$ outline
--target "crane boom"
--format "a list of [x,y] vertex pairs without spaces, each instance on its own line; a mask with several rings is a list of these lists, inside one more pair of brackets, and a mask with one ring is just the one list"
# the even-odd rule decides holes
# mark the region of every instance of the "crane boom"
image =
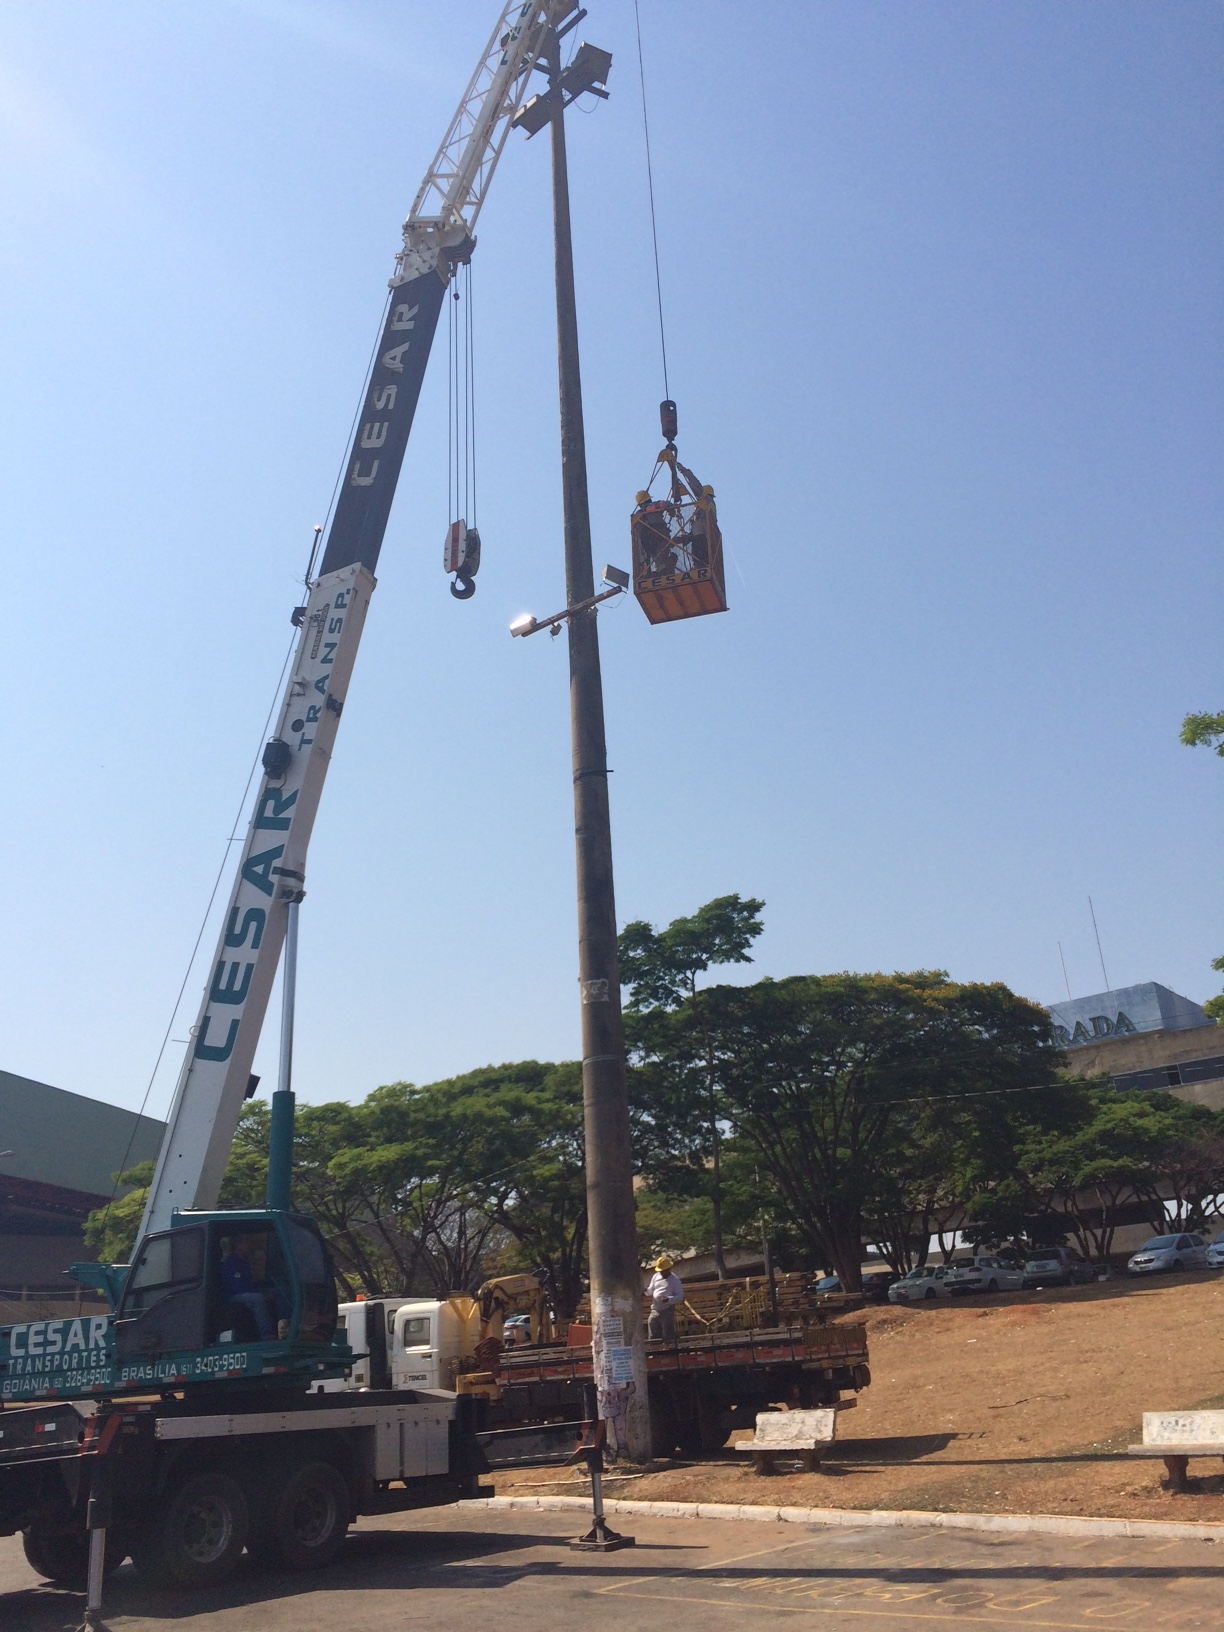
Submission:
[[312,581],[290,676],[264,769],[196,1025],[181,1069],[139,1234],[167,1228],[174,1210],[213,1208],[239,1118],[285,935],[288,902],[302,893],[307,848],[371,595],[375,570],[447,282],[455,262],[471,254],[472,231],[521,95],[548,32],[576,10],[575,0],[509,0],[404,224],[404,246],[397,256],[381,336],[364,393],[317,579]]

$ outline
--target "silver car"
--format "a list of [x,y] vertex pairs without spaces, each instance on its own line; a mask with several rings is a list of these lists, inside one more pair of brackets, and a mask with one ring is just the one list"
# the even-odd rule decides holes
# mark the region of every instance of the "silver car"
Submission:
[[1208,1250],[1200,1235],[1194,1234],[1171,1234],[1150,1239],[1128,1260],[1127,1269],[1131,1274],[1138,1274],[1208,1267]]
[[946,1284],[946,1270],[944,1265],[935,1266],[927,1265],[910,1271],[906,1276],[892,1285],[888,1291],[888,1298],[890,1302],[899,1304],[948,1298],[950,1294]]
[[1023,1269],[1007,1263],[996,1255],[979,1254],[969,1258],[955,1259],[946,1271],[945,1283],[952,1296],[980,1292],[1017,1291],[1023,1289],[1024,1275]]

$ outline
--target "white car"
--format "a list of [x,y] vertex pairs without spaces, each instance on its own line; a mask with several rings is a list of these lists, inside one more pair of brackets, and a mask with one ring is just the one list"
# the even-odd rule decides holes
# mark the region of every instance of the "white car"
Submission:
[[1207,1267],[1212,1268],[1224,1268],[1224,1236],[1213,1243],[1207,1245]]
[[939,1298],[948,1298],[950,1293],[946,1284],[946,1266],[927,1265],[912,1270],[888,1289],[888,1300],[893,1303],[908,1303],[920,1301],[933,1301]]
[[967,1258],[955,1259],[947,1268],[945,1283],[951,1295],[955,1296],[978,1292],[1018,1291],[1023,1288],[1024,1272],[1022,1268],[1007,1263],[997,1256],[982,1254]]
[[1200,1235],[1183,1233],[1150,1238],[1127,1262],[1128,1273],[1138,1274],[1208,1267],[1208,1249]]

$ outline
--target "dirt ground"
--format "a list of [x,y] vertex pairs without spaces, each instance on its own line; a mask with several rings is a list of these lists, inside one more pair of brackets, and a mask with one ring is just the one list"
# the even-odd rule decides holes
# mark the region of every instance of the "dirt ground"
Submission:
[[[935,1305],[874,1307],[858,1318],[868,1322],[872,1384],[839,1419],[839,1436],[823,1471],[760,1477],[751,1471],[748,1458],[730,1451],[700,1463],[663,1463],[638,1477],[608,1479],[607,1494],[624,1498],[869,1508],[1014,1512],[1224,1521],[1224,1463],[1214,1459],[1190,1463],[1191,1491],[1178,1496],[1163,1489],[1163,1462],[1125,1456],[1126,1445],[1140,1442],[1142,1412],[1224,1406],[1224,1276],[1201,1272],[1135,1281],[1118,1279],[1086,1287],[941,1302]],[[497,1476],[499,1494],[554,1494],[582,1489],[573,1470],[539,1469]]]

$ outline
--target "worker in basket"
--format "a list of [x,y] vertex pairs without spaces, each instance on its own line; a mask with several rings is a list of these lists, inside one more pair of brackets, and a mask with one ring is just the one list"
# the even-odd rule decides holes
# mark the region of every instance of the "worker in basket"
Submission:
[[656,1260],[654,1272],[647,1289],[650,1305],[648,1324],[648,1336],[652,1339],[672,1340],[675,1336],[675,1308],[684,1301],[683,1284],[673,1271],[673,1260],[664,1253]]
[[[727,610],[722,544],[712,486],[699,482],[694,473],[679,461],[675,444],[676,404],[669,399],[660,405],[661,427],[666,440],[646,488],[637,493],[631,520],[632,575],[635,595],[652,624]],[[660,473],[666,473],[667,489],[656,498],[651,490]]]

